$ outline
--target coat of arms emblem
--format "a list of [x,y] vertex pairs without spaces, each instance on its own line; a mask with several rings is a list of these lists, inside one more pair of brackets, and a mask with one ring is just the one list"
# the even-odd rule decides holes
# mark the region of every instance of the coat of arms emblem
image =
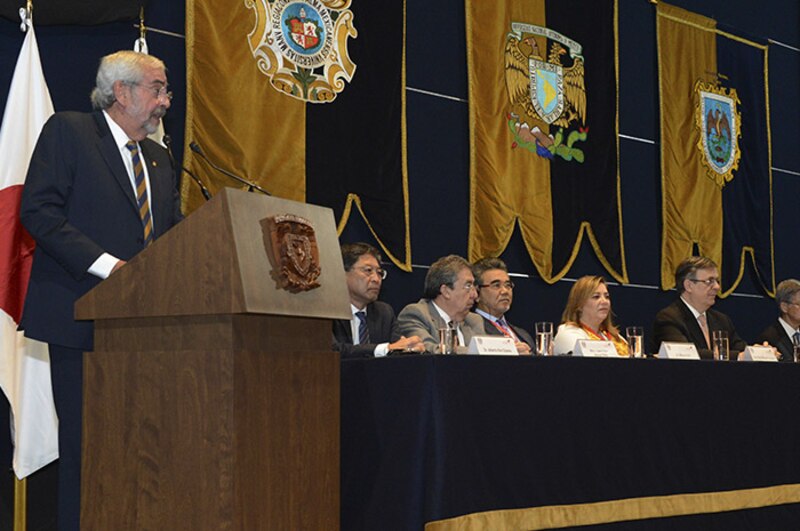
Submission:
[[734,177],[733,172],[738,169],[741,152],[738,139],[741,135],[741,116],[736,103],[740,103],[735,89],[726,89],[713,83],[706,83],[701,80],[694,85],[697,99],[695,111],[695,122],[700,138],[696,146],[702,153],[702,162],[708,176],[721,188]]
[[284,214],[266,218],[261,221],[265,242],[274,268],[272,274],[280,287],[292,292],[308,291],[320,286],[318,279],[321,273],[319,258],[319,252],[314,229],[310,221],[302,217],[290,214]]
[[247,36],[251,51],[260,71],[266,75],[275,89],[292,97],[314,103],[332,102],[345,87],[345,82],[351,81],[356,68],[349,56],[347,45],[349,38],[358,36],[353,24],[353,13],[348,8],[352,0],[245,0],[245,5],[255,11],[255,29]]
[[581,44],[549,28],[513,21],[505,43],[505,82],[510,105],[506,119],[514,140],[512,148],[521,147],[549,159],[558,156],[567,161],[584,162],[584,152],[574,144],[587,140],[588,133],[586,122],[586,93],[584,79],[584,61]]

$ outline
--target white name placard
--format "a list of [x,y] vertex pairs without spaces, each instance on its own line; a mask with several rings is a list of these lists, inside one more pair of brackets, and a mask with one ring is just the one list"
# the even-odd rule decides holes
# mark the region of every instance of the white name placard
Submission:
[[658,358],[663,359],[676,359],[699,360],[700,357],[694,344],[692,343],[670,342],[662,342],[661,346],[658,353]]
[[501,336],[473,336],[468,347],[468,354],[493,355],[519,355],[513,339]]
[[772,347],[765,346],[748,346],[745,350],[742,359],[746,361],[778,362],[778,360],[773,351]]
[[603,340],[591,340],[582,339],[577,340],[573,351],[573,356],[592,357],[611,357],[615,358],[619,357],[618,353],[614,345],[611,341]]

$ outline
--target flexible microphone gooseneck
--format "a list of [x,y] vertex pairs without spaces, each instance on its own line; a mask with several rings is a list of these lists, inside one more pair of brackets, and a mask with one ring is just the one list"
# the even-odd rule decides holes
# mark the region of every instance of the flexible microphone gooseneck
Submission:
[[[206,201],[211,200],[211,195],[209,191],[203,183],[200,178],[184,167],[181,166],[181,170],[189,175],[192,179],[200,188],[202,194]],[[172,143],[171,137],[166,133],[162,138],[163,142],[166,147],[168,155],[173,171],[177,172],[177,164],[174,158],[171,147]]]
[[192,151],[196,153],[214,169],[236,181],[247,186],[249,191],[257,190],[265,195],[272,196],[269,192],[254,183],[236,175],[231,172],[220,167],[210,160],[203,152],[199,145],[192,141],[189,146]]

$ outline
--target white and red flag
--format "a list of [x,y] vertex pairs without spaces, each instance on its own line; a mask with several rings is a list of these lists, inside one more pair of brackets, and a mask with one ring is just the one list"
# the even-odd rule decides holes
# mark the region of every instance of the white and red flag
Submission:
[[19,216],[21,194],[31,155],[42,127],[54,110],[42,70],[38,48],[32,23],[29,16],[23,24],[27,31],[15,68],[0,129],[0,385],[11,405],[14,451],[13,465],[16,476],[21,479],[58,458],[57,419],[53,400],[47,344],[25,338],[17,329],[27,288],[35,243],[20,223]]

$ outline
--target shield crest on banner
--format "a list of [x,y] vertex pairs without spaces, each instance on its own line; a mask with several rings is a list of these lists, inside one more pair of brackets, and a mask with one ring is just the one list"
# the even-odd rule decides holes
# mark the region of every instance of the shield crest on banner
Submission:
[[696,108],[696,124],[699,130],[700,139],[696,147],[701,150],[703,164],[709,177],[722,187],[733,179],[733,172],[737,170],[741,154],[738,140],[741,135],[741,117],[737,107],[738,99],[735,89],[727,89],[700,82],[696,84],[697,103]]
[[533,106],[539,116],[545,123],[550,124],[560,117],[564,109],[563,74],[562,66],[535,59],[529,58],[530,96]]

